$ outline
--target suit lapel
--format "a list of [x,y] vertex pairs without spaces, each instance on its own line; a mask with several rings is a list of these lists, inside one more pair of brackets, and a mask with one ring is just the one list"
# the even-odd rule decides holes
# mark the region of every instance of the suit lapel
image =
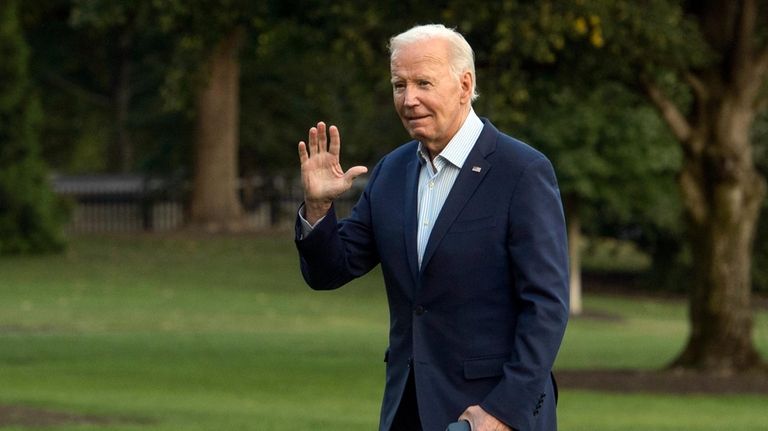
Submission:
[[426,268],[432,256],[458,215],[472,196],[479,185],[490,170],[492,166],[486,158],[494,149],[498,132],[489,122],[483,121],[486,123],[480,136],[465,162],[440,212],[429,238],[423,258],[422,268]]
[[418,190],[418,182],[420,166],[415,154],[413,160],[407,165],[404,195],[404,230],[406,250],[406,255],[412,275],[415,284],[418,279],[418,273],[419,269],[418,264],[417,238],[418,218],[418,200],[417,196]]

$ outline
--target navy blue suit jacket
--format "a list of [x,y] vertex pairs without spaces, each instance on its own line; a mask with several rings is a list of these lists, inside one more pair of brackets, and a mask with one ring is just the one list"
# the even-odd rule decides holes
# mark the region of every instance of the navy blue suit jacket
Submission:
[[442,431],[470,405],[478,404],[494,416],[517,430],[556,430],[555,395],[551,371],[568,318],[568,271],[566,233],[560,196],[552,166],[542,154],[527,145],[499,132],[490,122],[484,119],[484,128],[467,159],[435,223],[419,269],[417,253],[417,183],[420,166],[416,156],[417,142],[409,142],[384,157],[373,170],[365,189],[349,218],[337,222],[333,209],[304,239],[297,230],[297,244],[304,278],[313,289],[335,289],[381,264],[390,307],[390,332],[386,360],[386,382],[379,430],[389,430],[410,370],[413,366],[421,421],[426,431]]

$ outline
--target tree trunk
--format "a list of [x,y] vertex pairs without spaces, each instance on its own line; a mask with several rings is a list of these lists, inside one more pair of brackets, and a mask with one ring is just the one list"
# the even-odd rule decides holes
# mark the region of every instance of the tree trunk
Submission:
[[238,54],[243,36],[242,29],[235,29],[225,36],[213,50],[205,66],[208,73],[208,78],[199,92],[197,102],[197,118],[195,142],[195,167],[190,212],[192,225],[211,230],[240,230],[243,226],[243,210],[237,193],[238,169],[239,119],[239,61]]
[[133,29],[130,25],[120,31],[118,47],[118,71],[114,86],[115,135],[110,152],[109,170],[125,173],[130,171],[133,167],[134,157],[134,149],[128,128],[131,94],[131,83],[133,36]]
[[573,317],[581,315],[583,310],[582,303],[582,288],[581,257],[580,253],[581,245],[581,223],[578,208],[578,198],[574,196],[567,196],[565,205],[567,225],[567,231],[569,252],[570,286],[570,313]]
[[766,193],[765,181],[754,167],[749,136],[754,113],[752,109],[727,98],[709,102],[692,134],[684,160],[680,183],[692,247],[694,270],[690,302],[691,333],[685,350],[673,363],[674,367],[692,368],[719,374],[729,374],[758,367],[762,361],[752,341],[753,325],[751,302],[751,267],[752,247],[761,205]]

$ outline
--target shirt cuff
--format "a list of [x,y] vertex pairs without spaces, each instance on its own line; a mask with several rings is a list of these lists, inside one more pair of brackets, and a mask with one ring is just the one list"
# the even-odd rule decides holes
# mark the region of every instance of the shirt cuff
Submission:
[[305,219],[304,215],[305,211],[304,204],[302,204],[298,211],[298,215],[301,225],[301,239],[305,238],[306,236],[310,234],[315,227],[325,218],[325,216],[321,217],[315,224],[311,224]]

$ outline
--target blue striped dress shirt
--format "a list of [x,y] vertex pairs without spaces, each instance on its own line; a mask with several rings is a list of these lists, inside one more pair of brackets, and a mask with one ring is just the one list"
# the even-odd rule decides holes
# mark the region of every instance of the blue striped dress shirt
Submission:
[[462,126],[441,152],[430,164],[428,150],[419,142],[417,153],[421,166],[418,185],[418,228],[417,245],[419,264],[421,266],[424,254],[433,226],[458,175],[483,128],[483,123],[471,108],[469,114]]

